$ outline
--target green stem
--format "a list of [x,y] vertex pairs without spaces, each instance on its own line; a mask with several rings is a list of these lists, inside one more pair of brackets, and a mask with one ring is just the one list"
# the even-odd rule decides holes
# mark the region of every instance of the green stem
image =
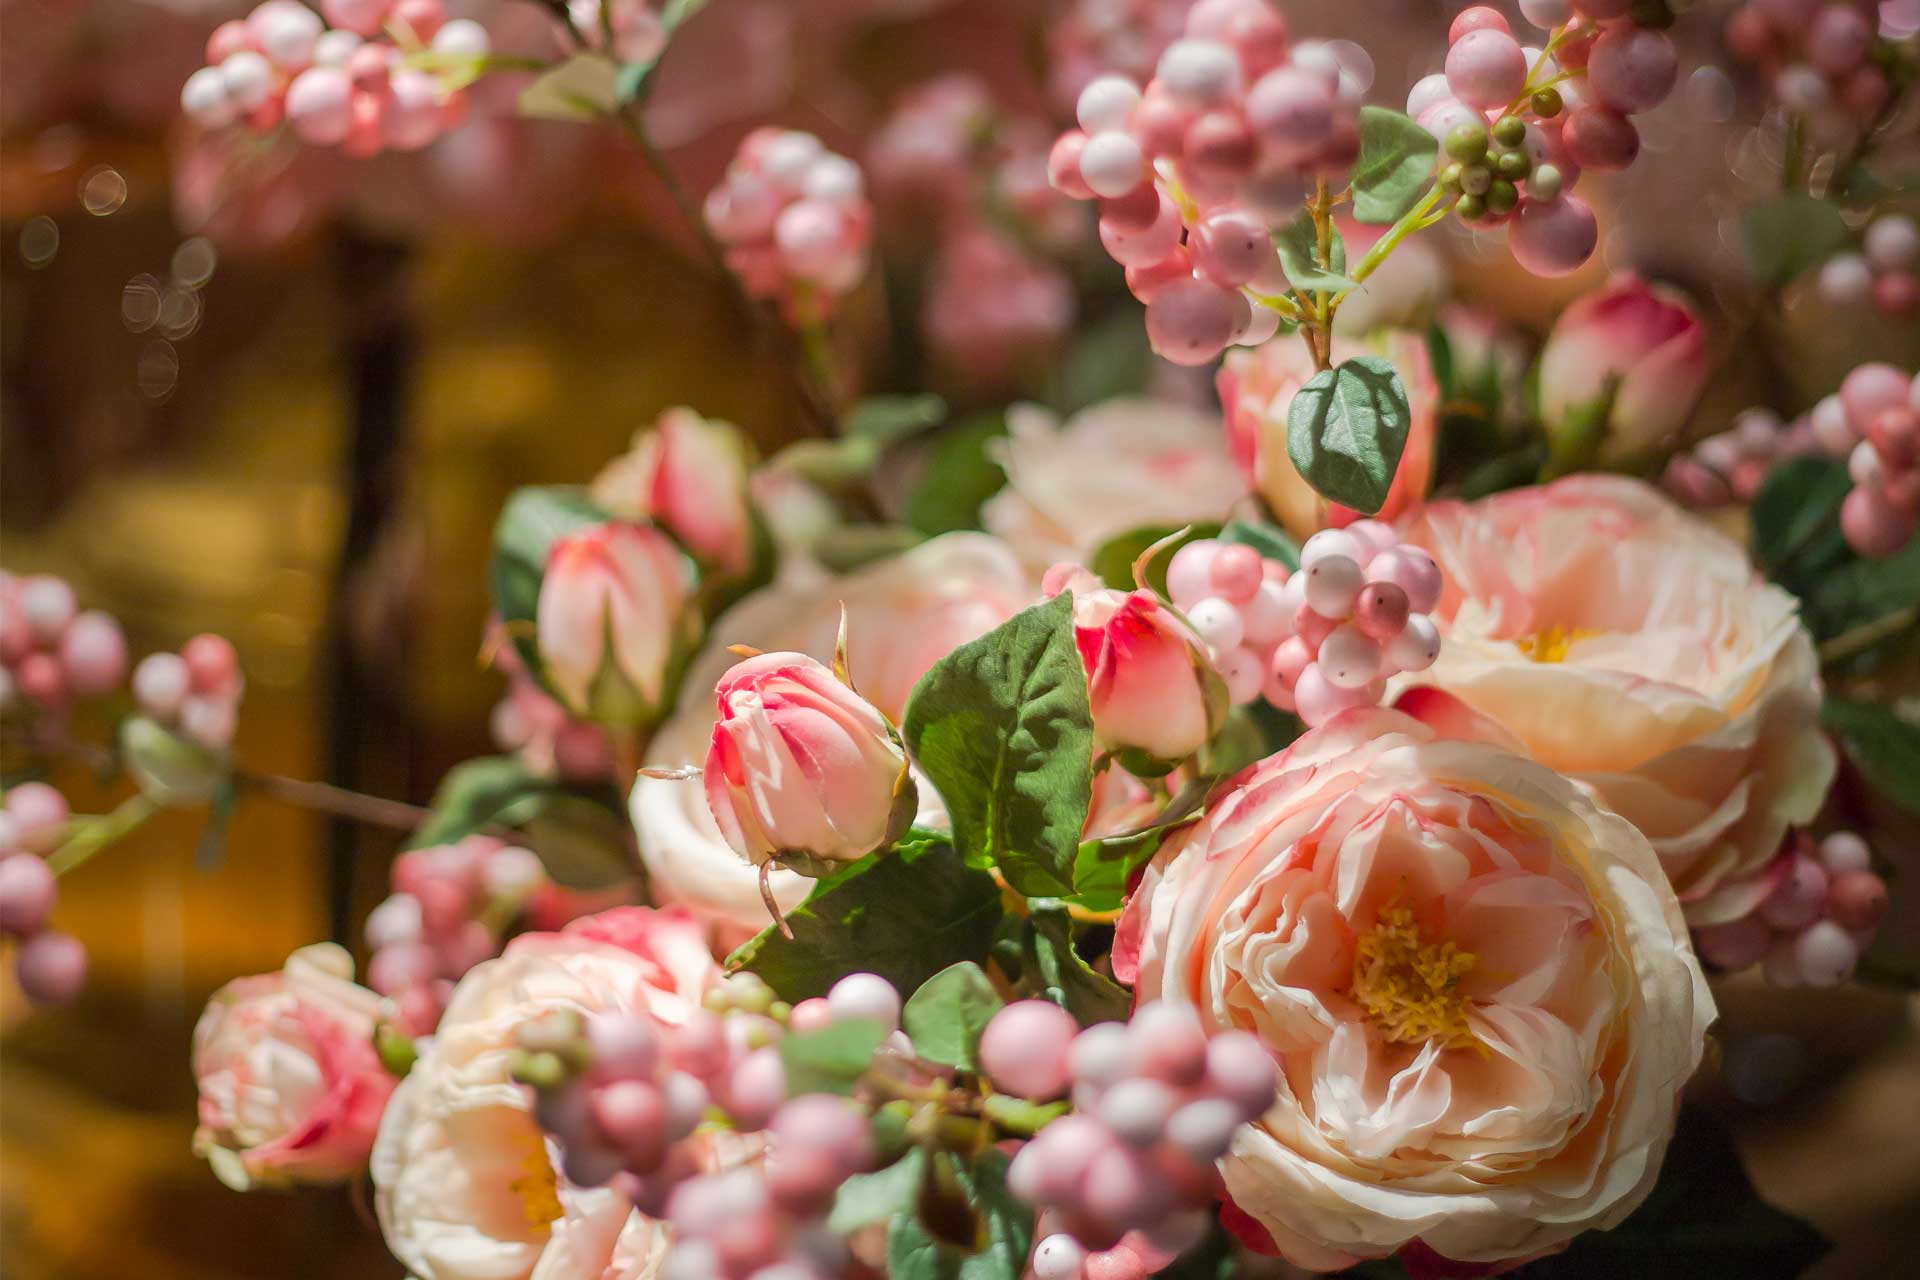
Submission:
[[1429,217],[1447,196],[1437,184],[1430,189],[1425,197],[1406,212],[1379,237],[1349,274],[1356,281],[1365,281],[1408,236],[1434,223],[1439,218]]
[[1048,1123],[1066,1113],[1071,1108],[1067,1102],[1039,1103],[1009,1095],[995,1093],[987,1096],[982,1102],[981,1114],[1000,1129],[1013,1136],[1031,1137]]
[[108,814],[81,818],[70,823],[67,838],[47,859],[48,868],[58,877],[79,867],[117,840],[132,832],[159,811],[160,806],[143,793],[130,797]]
[[1910,606],[1854,627],[1822,643],[1817,650],[1822,665],[1827,665],[1852,657],[1884,639],[1896,635],[1920,621],[1920,606]]

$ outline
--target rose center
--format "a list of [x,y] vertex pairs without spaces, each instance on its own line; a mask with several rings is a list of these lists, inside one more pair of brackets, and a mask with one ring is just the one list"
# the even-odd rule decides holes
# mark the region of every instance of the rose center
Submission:
[[1536,663],[1564,663],[1572,643],[1599,634],[1583,627],[1569,630],[1556,623],[1531,635],[1521,637],[1515,642],[1522,653]]
[[1405,905],[1391,905],[1381,910],[1374,926],[1358,938],[1350,994],[1391,1042],[1418,1044],[1438,1038],[1447,1049],[1478,1043],[1466,1020],[1468,1002],[1457,989],[1462,978],[1476,966],[1477,957],[1452,943],[1429,941]]
[[565,1211],[559,1199],[557,1178],[543,1141],[537,1133],[530,1135],[531,1141],[520,1162],[521,1174],[510,1182],[510,1190],[519,1197],[526,1222],[530,1228],[544,1228],[561,1217]]

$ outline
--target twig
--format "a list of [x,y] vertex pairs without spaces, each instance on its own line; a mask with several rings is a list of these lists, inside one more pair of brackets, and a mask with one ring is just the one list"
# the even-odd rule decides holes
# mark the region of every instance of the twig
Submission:
[[287,804],[346,820],[398,830],[412,831],[433,815],[430,809],[404,802],[366,794],[327,783],[236,769],[233,776],[238,785]]

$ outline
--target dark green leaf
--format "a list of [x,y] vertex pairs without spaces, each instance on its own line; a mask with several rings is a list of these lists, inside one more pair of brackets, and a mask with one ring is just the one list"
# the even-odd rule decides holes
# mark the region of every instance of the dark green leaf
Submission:
[[500,817],[519,829],[524,844],[537,855],[548,875],[562,887],[583,891],[606,889],[635,879],[635,858],[629,843],[631,829],[624,814],[604,803],[559,790],[529,796],[506,809]]
[[1343,294],[1358,287],[1358,283],[1346,275],[1347,261],[1346,249],[1337,227],[1330,228],[1329,262],[1323,267],[1319,257],[1318,230],[1310,212],[1304,208],[1293,219],[1273,233],[1273,239],[1289,282],[1295,289]]
[[786,916],[795,936],[789,940],[770,927],[730,956],[729,966],[751,968],[790,1003],[822,994],[847,973],[877,972],[903,991],[912,992],[936,972],[954,962],[984,959],[1002,913],[1000,890],[990,875],[967,867],[942,834],[914,832],[893,851],[873,855],[818,883],[804,904]]
[[949,1066],[978,1071],[977,1046],[989,1020],[1004,1005],[980,965],[969,960],[947,967],[926,982],[904,1003],[903,1025],[919,1057]]
[[1075,905],[1089,911],[1111,912],[1123,905],[1124,890],[1134,871],[1151,859],[1168,833],[1196,816],[1215,778],[1209,777],[1190,781],[1149,824],[1140,828],[1082,842],[1074,867]]
[[870,1065],[890,1031],[884,1023],[870,1019],[845,1019],[809,1032],[787,1034],[778,1041],[790,1097],[811,1093],[849,1093]]
[[1763,1202],[1741,1166],[1738,1151],[1718,1120],[1703,1112],[1684,1109],[1658,1182],[1646,1201],[1617,1228],[1580,1235],[1564,1252],[1525,1266],[1512,1273],[1514,1280],[1621,1280],[1622,1276],[1681,1280],[1738,1277],[1742,1280],[1793,1280],[1827,1251],[1828,1244],[1810,1225]]
[[528,486],[515,490],[504,507],[495,527],[489,577],[494,606],[530,673],[542,680],[542,668],[533,629],[540,587],[551,546],[558,537],[610,519],[608,513],[592,501],[584,488],[559,486]]
[[1749,267],[1755,278],[1765,284],[1777,286],[1785,284],[1827,258],[1846,243],[1849,233],[1836,205],[1795,190],[1748,209],[1743,218],[1742,229]]
[[988,443],[1006,434],[1005,420],[998,412],[971,417],[944,432],[933,446],[918,487],[909,498],[905,515],[909,524],[930,536],[952,531],[980,527],[980,505],[1005,485],[1005,472],[988,455]]
[[1411,419],[1408,395],[1395,366],[1383,357],[1362,355],[1315,375],[1294,397],[1289,408],[1288,451],[1297,469],[1320,494],[1368,516],[1379,511],[1385,502],[1407,440]]
[[932,394],[911,395],[877,395],[862,399],[846,414],[844,433],[884,445],[937,425],[946,418],[947,404],[940,396]]
[[1065,592],[948,654],[916,685],[904,715],[903,732],[911,753],[946,804],[952,820],[955,844],[972,866],[998,865],[1010,884],[1023,893],[1044,895],[1070,893],[1072,869],[1090,804],[1093,740],[1085,670],[1074,638],[1071,596]]
[[484,828],[505,821],[504,813],[530,797],[542,796],[555,789],[552,781],[534,774],[515,756],[491,756],[466,760],[449,770],[436,790],[431,805],[432,815],[415,830],[409,842],[413,848],[453,843]]
[[1061,903],[1036,898],[1030,902],[1032,911],[1025,928],[1022,984],[1034,995],[1055,1002],[1072,1013],[1084,1025],[1125,1019],[1131,1010],[1132,998],[1126,988],[1092,969],[1074,948],[1072,921]]
[[1299,546],[1285,529],[1265,521],[1241,518],[1229,522],[1218,535],[1222,541],[1252,546],[1265,558],[1279,561],[1291,571],[1299,569]]
[[1845,542],[1838,525],[1839,506],[1853,485],[1843,463],[1812,455],[1786,459],[1771,469],[1750,510],[1755,556],[1773,577],[1789,571],[1794,559],[1805,556],[1818,573],[1846,556]]
[[1231,710],[1224,726],[1206,748],[1201,762],[1204,773],[1214,779],[1230,776],[1254,761],[1263,759],[1285,748],[1304,732],[1304,725],[1294,713],[1282,711],[1263,699]]
[[1873,623],[1920,603],[1920,539],[1914,539],[1901,551],[1884,558],[1850,556],[1841,564],[1810,573],[1811,581],[1791,586],[1802,598],[1803,614],[1817,639],[1825,640],[1868,623]]
[[924,1172],[926,1150],[916,1147],[908,1151],[901,1159],[875,1172],[851,1177],[840,1186],[827,1222],[828,1228],[836,1234],[848,1235],[862,1227],[888,1222],[903,1216],[910,1216]]
[[978,1249],[969,1253],[934,1236],[917,1214],[904,1214],[894,1218],[888,1241],[888,1273],[892,1280],[1019,1280],[1031,1249],[1034,1213],[1007,1190],[1005,1181],[1008,1158],[996,1149],[987,1149],[965,1164],[945,1152],[935,1157],[982,1222]]
[[[1147,549],[1179,532],[1183,526],[1149,525],[1133,529],[1109,539],[1095,553],[1089,563],[1091,570],[1110,587],[1129,591],[1134,589],[1133,564]],[[1190,541],[1221,535],[1217,527],[1209,522],[1186,526],[1187,534],[1156,552],[1146,571],[1146,587],[1164,595],[1166,569],[1176,551]]]
[[1354,217],[1361,223],[1384,225],[1393,223],[1416,203],[1432,178],[1438,142],[1430,132],[1405,114],[1369,104],[1361,108],[1359,120],[1361,149],[1351,176]]
[[1920,813],[1920,724],[1902,717],[1891,707],[1876,703],[1829,698],[1823,706],[1822,721],[1842,742],[1848,754],[1877,791],[1909,811]]

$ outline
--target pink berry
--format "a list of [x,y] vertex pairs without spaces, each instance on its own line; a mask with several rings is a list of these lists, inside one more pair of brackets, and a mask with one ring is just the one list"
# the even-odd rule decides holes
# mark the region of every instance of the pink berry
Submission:
[[1216,597],[1209,597],[1194,604],[1186,612],[1194,631],[1209,645],[1220,652],[1237,647],[1243,639],[1243,625],[1238,612],[1232,604]]
[[314,145],[333,145],[344,141],[351,127],[352,119],[351,105],[352,82],[343,68],[315,66],[301,72],[289,86],[286,99],[287,121],[302,140]]
[[19,692],[32,702],[47,707],[56,706],[65,702],[69,692],[64,668],[55,656],[46,652],[32,652],[22,659],[14,673]]
[[383,140],[395,150],[416,150],[434,141],[443,130],[442,117],[443,103],[438,79],[429,73],[409,67],[400,67],[391,72],[381,123]]
[[1349,615],[1365,582],[1363,572],[1356,559],[1344,554],[1321,555],[1309,565],[1303,556],[1303,571],[1305,575],[1305,599],[1309,608],[1325,618],[1339,620]]
[[1638,131],[1626,117],[1599,105],[1577,109],[1569,114],[1562,128],[1562,141],[1570,157],[1582,168],[1602,173],[1616,172],[1629,168],[1641,148]]
[[1147,302],[1168,286],[1182,282],[1192,277],[1194,269],[1187,247],[1181,246],[1170,252],[1167,257],[1146,266],[1126,266],[1125,277],[1128,290],[1140,301]]
[[1920,308],[1920,276],[1905,270],[1884,271],[1875,278],[1872,292],[1874,308],[1884,317],[1895,320],[1902,320]]
[[886,979],[872,973],[856,973],[841,979],[830,989],[827,1000],[835,1020],[866,1019],[884,1023],[890,1030],[898,1026],[901,1004],[899,993]]
[[1814,18],[1806,37],[1808,57],[1815,67],[1831,76],[1846,74],[1862,63],[1874,39],[1874,27],[1860,10],[1844,4],[1823,7]]
[[1244,1121],[1241,1109],[1233,1102],[1224,1098],[1205,1098],[1182,1105],[1169,1119],[1166,1128],[1166,1140],[1190,1159],[1202,1163],[1210,1163],[1225,1154],[1235,1132]]
[[1664,32],[1620,23],[1604,31],[1593,47],[1587,73],[1588,81],[1599,100],[1612,110],[1630,114],[1649,110],[1665,100],[1677,80],[1678,60],[1672,41]]
[[1195,269],[1217,284],[1234,287],[1249,283],[1276,255],[1263,220],[1249,209],[1223,208],[1203,216],[1194,229],[1189,244]]
[[253,39],[246,22],[240,19],[231,19],[218,25],[209,37],[205,50],[206,62],[212,66],[217,66],[233,53],[254,48]]
[[[1093,1163],[1086,1173],[1082,1195],[1086,1210],[1100,1220],[1120,1229],[1159,1217],[1168,1206],[1171,1196],[1169,1187],[1144,1153],[1126,1146],[1115,1146],[1110,1153]],[[1160,1086],[1141,1080],[1116,1087],[1116,1092],[1131,1085],[1160,1091]],[[1165,1115],[1154,1126],[1155,1138]]]
[[1869,362],[1857,366],[1843,379],[1839,395],[1847,415],[1856,431],[1862,431],[1882,410],[1906,404],[1910,391],[1908,377],[1892,365],[1882,362]]
[[1819,859],[1831,877],[1840,877],[1849,872],[1871,870],[1871,851],[1865,841],[1853,831],[1839,831],[1830,834],[1821,841],[1818,848]]
[[831,1094],[808,1094],[788,1101],[780,1107],[769,1128],[777,1150],[786,1144],[825,1151],[843,1173],[857,1172],[868,1165],[873,1158],[872,1141],[865,1113],[859,1106],[847,1099]]
[[1263,581],[1262,559],[1258,551],[1248,546],[1232,544],[1222,546],[1211,567],[1211,584],[1220,597],[1235,605],[1241,605],[1250,600]]
[[1329,634],[1340,624],[1338,619],[1330,618],[1320,613],[1310,605],[1302,603],[1297,610],[1292,623],[1295,639],[1299,640],[1310,654],[1316,652]]
[[1270,667],[1273,679],[1290,692],[1296,685],[1301,673],[1313,661],[1313,650],[1302,637],[1294,636],[1281,643],[1275,651]]
[[726,1108],[741,1128],[756,1129],[766,1125],[788,1099],[784,1063],[777,1048],[767,1047],[749,1052],[734,1066],[727,1079],[725,1097]]
[[19,937],[32,936],[43,929],[57,897],[57,882],[51,870],[43,860],[30,854],[15,853],[0,859],[0,931]]
[[16,976],[23,991],[29,999],[42,1004],[66,1003],[76,997],[85,985],[88,969],[88,958],[84,945],[72,935],[54,932],[41,932],[21,944],[15,956]]
[[1177,549],[1168,564],[1167,579],[1169,597],[1183,609],[1212,593],[1212,563],[1225,544],[1213,539],[1199,539],[1185,544]]
[[1156,221],[1137,231],[1124,230],[1103,216],[1099,221],[1098,228],[1102,245],[1120,265],[1144,267],[1163,260],[1179,246],[1182,226],[1177,207],[1155,194],[1158,210]]
[[127,642],[119,624],[109,615],[95,610],[78,615],[61,638],[60,653],[68,687],[82,696],[100,695],[114,689],[126,675],[128,661]]
[[1269,160],[1278,165],[1296,165],[1324,148],[1334,124],[1334,103],[1331,91],[1317,78],[1288,66],[1269,72],[1253,85],[1246,96],[1245,110],[1248,123],[1259,137]]
[[408,26],[421,42],[429,42],[449,18],[444,0],[396,0],[390,17]]
[[1874,929],[1886,915],[1890,901],[1888,887],[1881,877],[1869,870],[1853,870],[1835,877],[1829,885],[1826,905],[1829,917],[1849,931]]
[[1243,605],[1241,610],[1245,642],[1263,650],[1279,643],[1290,635],[1293,609],[1289,608],[1284,581],[1271,577],[1264,577],[1252,598]]
[[1505,106],[1519,94],[1527,78],[1527,59],[1517,41],[1506,31],[1490,27],[1479,27],[1465,33],[1451,45],[1444,63],[1449,86],[1460,100],[1476,108],[1488,110]]
[[233,691],[239,680],[238,658],[233,646],[225,637],[210,633],[203,633],[190,639],[181,651],[189,677],[191,691],[195,693],[224,695]]
[[1795,855],[1786,875],[1761,905],[1759,915],[1776,930],[1791,931],[1801,929],[1819,917],[1824,904],[1828,879],[1824,870],[1812,859]]
[[1808,985],[1821,988],[1834,986],[1850,977],[1859,959],[1859,948],[1840,925],[1828,920],[1822,920],[1815,923],[1792,941],[1791,946],[1795,968]]
[[1632,0],[1572,0],[1572,7],[1586,18],[1602,22],[1622,17],[1628,14],[1632,6]]
[[659,1037],[650,1019],[638,1014],[601,1014],[588,1019],[587,1037],[591,1052],[593,1076],[600,1081],[638,1080],[651,1078],[659,1066],[661,1055]]
[[789,1027],[793,1032],[802,1033],[824,1027],[832,1021],[833,1013],[825,998],[813,997],[795,1004],[789,1017]]
[[1323,642],[1316,655],[1316,665],[1329,683],[1339,689],[1356,690],[1363,688],[1382,675],[1382,654],[1380,645],[1357,626],[1350,624],[1337,628]]
[[77,611],[77,601],[73,590],[65,581],[51,575],[40,574],[22,578],[18,588],[18,597],[21,610],[34,635],[43,643],[55,643],[73,621]]
[[716,1074],[727,1062],[729,1051],[725,1026],[721,1019],[703,1010],[694,1012],[684,1023],[666,1030],[668,1060],[677,1068],[697,1077],[707,1077]]
[[1327,679],[1316,662],[1308,665],[1301,673],[1293,690],[1297,714],[1311,728],[1320,726],[1342,711],[1377,702],[1377,689],[1371,685],[1352,689],[1336,686]]
[[369,38],[379,32],[392,6],[392,0],[321,0],[320,9],[330,26],[349,30]]
[[42,782],[26,782],[6,792],[6,811],[13,821],[15,837],[21,847],[33,853],[46,853],[57,845],[71,816],[71,810],[65,797],[54,787]]
[[634,1167],[648,1169],[656,1165],[664,1155],[666,1146],[666,1107],[660,1092],[654,1085],[638,1080],[620,1080],[592,1090],[590,1095],[593,1119],[609,1144],[619,1149]]
[[1567,275],[1584,265],[1592,256],[1598,244],[1598,224],[1590,206],[1576,196],[1564,192],[1552,200],[1523,199],[1508,226],[1509,247],[1516,261],[1531,274],[1549,278]]
[[1111,1133],[1097,1120],[1085,1114],[1069,1113],[1048,1125],[1017,1154],[1008,1172],[1008,1186],[1017,1196],[1031,1204],[1064,1203],[1076,1197],[1087,1170],[1118,1147]]
[[157,653],[144,658],[134,670],[132,685],[135,698],[148,714],[164,719],[175,716],[190,687],[190,674],[184,661],[177,654]]
[[1220,354],[1234,336],[1245,302],[1237,294],[1203,279],[1191,278],[1169,284],[1155,292],[1146,307],[1147,332],[1154,352],[1173,363],[1188,366],[1204,364]]
[[1188,127],[1182,139],[1182,163],[1187,172],[1203,181],[1232,182],[1244,177],[1253,167],[1257,153],[1255,140],[1246,123],[1238,113],[1228,110],[1215,110],[1200,115]]
[[993,1017],[982,1036],[979,1047],[980,1062],[999,1089],[1028,1098],[1047,1100],[1063,1094],[1069,1081],[1068,1052],[1079,1029],[1072,1015],[1049,1001],[1027,1000],[1008,1005]]
[[1136,1056],[1135,1071],[1173,1085],[1188,1086],[1199,1081],[1206,1069],[1207,1038],[1195,1012],[1189,1006],[1160,1001],[1145,1005],[1138,1009],[1129,1025],[1128,1040]]
[[1885,557],[1898,552],[1914,537],[1917,521],[1914,514],[1897,509],[1879,488],[1855,488],[1843,499],[1840,516],[1842,530],[1849,544],[1864,556]]
[[1401,543],[1380,553],[1367,567],[1367,579],[1372,582],[1391,583],[1400,587],[1407,595],[1410,609],[1416,613],[1429,613],[1439,602],[1444,585],[1441,571],[1431,555],[1422,548]]
[[1356,601],[1355,619],[1361,631],[1376,641],[1385,641],[1403,629],[1410,612],[1410,599],[1405,589],[1392,582],[1369,581],[1362,589]]
[[1701,956],[1715,966],[1728,972],[1738,972],[1761,962],[1772,943],[1772,932],[1758,916],[1750,915],[1728,923],[1700,928],[1695,935],[1695,944]]
[[1448,44],[1458,43],[1468,32],[1484,29],[1490,29],[1511,36],[1511,29],[1507,20],[1498,10],[1486,5],[1477,5],[1461,11],[1452,21],[1448,34]]
[[1125,1025],[1118,1023],[1102,1023],[1081,1032],[1070,1047],[1067,1062],[1075,1083],[1104,1086],[1119,1080],[1128,1070],[1133,1057]]
[[1258,1039],[1245,1031],[1229,1031],[1214,1035],[1207,1044],[1207,1086],[1239,1107],[1244,1118],[1255,1118],[1272,1105],[1275,1096],[1277,1076],[1273,1059]]
[[1262,654],[1242,645],[1217,657],[1215,664],[1223,681],[1226,685],[1230,704],[1239,705],[1251,702],[1259,695],[1266,671]]

